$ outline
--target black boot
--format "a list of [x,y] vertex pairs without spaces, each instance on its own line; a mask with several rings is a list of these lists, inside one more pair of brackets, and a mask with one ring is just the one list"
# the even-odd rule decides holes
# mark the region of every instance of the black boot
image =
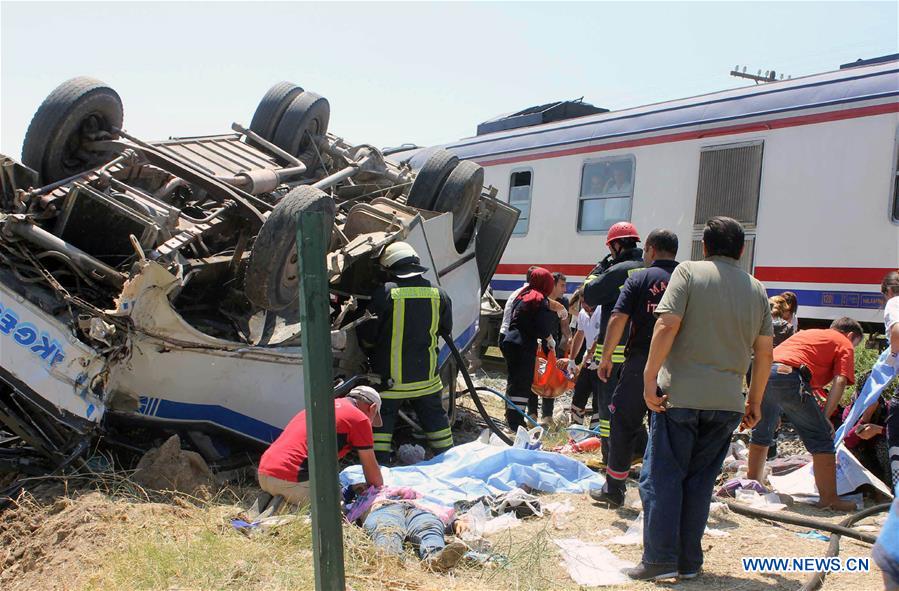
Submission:
[[624,504],[626,487],[623,481],[618,481],[607,476],[605,486],[598,492],[594,491],[590,491],[591,498],[599,502],[607,504],[609,508],[616,509],[620,508]]
[[672,579],[678,577],[678,570],[675,565],[647,565],[641,561],[635,568],[627,569],[624,571],[627,576],[632,579],[638,580],[655,581],[667,579]]

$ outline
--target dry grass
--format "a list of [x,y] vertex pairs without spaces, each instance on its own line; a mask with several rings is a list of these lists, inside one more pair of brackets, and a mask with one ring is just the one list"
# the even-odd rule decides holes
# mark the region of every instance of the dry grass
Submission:
[[[45,557],[30,561],[30,569],[2,582],[4,590],[47,589],[309,589],[313,587],[311,530],[306,510],[297,510],[298,519],[274,529],[246,536],[233,529],[229,522],[249,504],[257,491],[251,487],[223,489],[209,499],[145,492],[122,476],[105,474],[82,482],[58,483],[20,498],[18,505],[0,516],[5,553],[25,550],[15,565],[40,548]],[[348,586],[357,591],[380,590],[579,590],[562,565],[553,539],[574,538],[597,544],[624,531],[636,515],[629,511],[610,511],[598,507],[581,495],[547,495],[543,501],[570,501],[575,511],[557,516],[526,520],[516,528],[490,536],[492,551],[503,559],[489,566],[465,566],[446,576],[426,572],[409,549],[404,561],[379,555],[360,528],[346,525],[343,532]],[[729,538],[705,538],[706,574],[695,581],[676,584],[673,588],[702,590],[729,588],[745,590],[794,589],[801,583],[802,575],[754,575],[741,572],[740,556],[822,556],[827,544],[795,536],[801,528],[783,527],[730,515],[709,525],[727,530]],[[829,576],[824,589],[879,589],[879,573]],[[623,559],[638,562],[641,551],[638,546],[610,546],[611,551]],[[841,556],[868,556],[871,549],[852,540],[843,543]],[[837,521],[840,517],[803,507],[794,510]],[[626,588],[651,589],[670,585],[634,584]],[[30,525],[23,531],[12,529],[24,523]],[[58,541],[60,531],[68,532]]]
[[[41,589],[151,590],[162,589],[313,589],[312,529],[305,509],[296,510],[297,519],[271,530],[245,535],[232,528],[229,522],[250,505],[258,491],[251,483],[198,497],[148,492],[129,480],[127,473],[89,473],[69,481],[50,480],[19,499],[18,505],[0,514],[0,588],[10,591]],[[601,509],[582,495],[546,495],[542,501],[568,501],[575,509],[570,513],[523,521],[518,527],[488,537],[496,560],[485,566],[462,566],[450,574],[426,573],[410,549],[402,560],[380,555],[359,527],[344,525],[343,542],[348,587],[354,590],[439,591],[445,590],[564,591],[581,589],[568,575],[553,539],[571,538],[597,544],[625,531],[636,513]],[[619,588],[636,589],[671,588],[702,591],[725,588],[744,591],[797,589],[804,576],[742,573],[741,556],[823,556],[827,543],[797,537],[802,528],[765,523],[730,514],[709,524],[729,532],[728,538],[704,537],[705,574],[694,581],[672,584],[633,583]],[[824,590],[881,589],[879,573],[872,563],[873,573],[829,575]],[[870,547],[850,540],[842,543],[841,556],[870,556]],[[637,563],[642,552],[640,546],[609,546],[619,558]],[[787,509],[839,522],[842,517],[804,507]],[[544,438],[547,445],[565,443],[565,431],[553,428]],[[483,400],[493,414],[501,417],[502,401],[485,393]],[[579,459],[596,459],[596,454],[583,454]]]

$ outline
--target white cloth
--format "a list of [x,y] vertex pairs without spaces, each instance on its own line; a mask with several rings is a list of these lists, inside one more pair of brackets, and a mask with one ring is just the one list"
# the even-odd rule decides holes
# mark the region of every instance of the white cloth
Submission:
[[597,338],[600,331],[601,314],[601,310],[598,305],[592,315],[588,315],[585,310],[581,309],[578,315],[577,330],[583,332],[585,336],[585,342],[588,350],[593,345]]
[[578,539],[559,539],[554,541],[559,547],[563,562],[571,578],[580,586],[594,587],[616,585],[628,585],[631,581],[623,571],[634,566],[632,562],[624,561],[613,554],[608,549],[593,543],[588,543]]
[[512,292],[506,302],[503,313],[503,316],[500,328],[500,335],[505,335],[509,328],[511,320],[513,302],[520,293],[527,286],[526,282],[523,286]]
[[891,298],[887,301],[884,312],[884,324],[887,337],[889,337],[889,333],[891,328],[894,324],[899,323],[899,296]]

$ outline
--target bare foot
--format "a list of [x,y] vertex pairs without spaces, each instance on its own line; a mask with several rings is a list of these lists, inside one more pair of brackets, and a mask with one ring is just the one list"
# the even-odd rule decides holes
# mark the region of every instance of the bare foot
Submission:
[[855,503],[850,501],[846,501],[837,498],[828,501],[822,500],[816,503],[816,507],[824,509],[830,509],[834,511],[845,512],[853,512],[857,510],[857,507]]

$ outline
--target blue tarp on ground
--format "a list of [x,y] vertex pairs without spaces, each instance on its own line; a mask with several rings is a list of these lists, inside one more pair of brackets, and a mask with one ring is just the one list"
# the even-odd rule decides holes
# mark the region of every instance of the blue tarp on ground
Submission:
[[[385,484],[391,486],[407,486],[425,495],[429,501],[448,506],[460,500],[473,500],[486,495],[495,495],[523,486],[548,493],[577,493],[602,487],[605,480],[582,463],[557,453],[490,445],[475,441],[454,448],[428,461],[411,466],[381,469]],[[340,473],[341,487],[364,482],[361,466],[351,466]]]

